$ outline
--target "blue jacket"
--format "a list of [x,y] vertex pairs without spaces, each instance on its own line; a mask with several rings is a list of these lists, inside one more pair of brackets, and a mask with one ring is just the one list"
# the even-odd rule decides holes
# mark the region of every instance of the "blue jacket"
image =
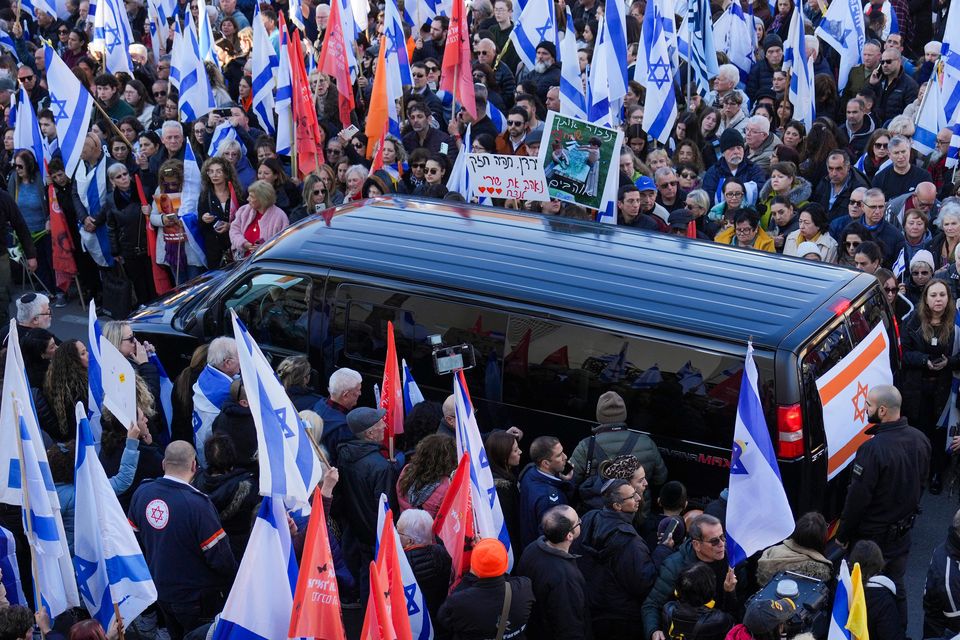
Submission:
[[883,258],[882,262],[883,266],[890,269],[897,258],[900,250],[904,248],[905,242],[902,232],[888,222],[884,219],[875,227],[871,227],[865,223],[865,217],[862,216],[860,221],[873,235],[876,242],[881,245],[883,252]]
[[[727,180],[733,177],[737,178],[745,184],[751,182],[755,183],[755,194],[758,195],[767,178],[766,173],[745,156],[738,168],[736,175],[732,173],[728,166],[725,158],[721,156],[714,165],[707,170],[704,176],[701,188],[705,190],[711,199],[711,206],[717,203],[717,190]],[[750,203],[744,198],[745,206]]]
[[333,406],[327,398],[323,398],[314,405],[313,410],[323,419],[323,432],[321,438],[321,444],[325,447],[333,467],[338,465],[338,445],[342,442],[350,440],[354,437],[346,422],[346,413],[338,406]]
[[563,504],[569,504],[568,497],[571,487],[569,483],[557,477],[549,476],[537,470],[533,463],[529,463],[520,474],[521,514],[521,549],[526,547],[542,535],[540,523],[543,514],[552,507]]

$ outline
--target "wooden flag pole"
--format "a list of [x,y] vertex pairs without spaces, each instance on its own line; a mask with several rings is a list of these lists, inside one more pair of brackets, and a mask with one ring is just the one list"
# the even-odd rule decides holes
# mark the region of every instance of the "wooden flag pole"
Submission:
[[103,108],[97,99],[93,99],[92,101],[94,105],[103,116],[117,135],[128,147],[133,152],[133,146],[121,132],[117,126]]
[[116,618],[116,623],[118,630],[118,636],[119,640],[125,640],[124,625],[122,617],[117,603],[113,603],[114,610]]

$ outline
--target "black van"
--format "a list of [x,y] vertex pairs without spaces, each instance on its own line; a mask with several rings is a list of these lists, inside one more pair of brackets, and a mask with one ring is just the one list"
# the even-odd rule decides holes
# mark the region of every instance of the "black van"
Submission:
[[[855,347],[879,323],[883,323],[892,345],[898,345],[897,328],[875,277],[846,269],[665,235],[500,210],[397,197],[383,197],[338,208],[329,224],[316,217],[288,228],[242,263],[205,275],[131,317],[137,335],[154,343],[170,372],[181,371],[196,344],[231,331],[228,310],[235,310],[267,354],[277,358],[306,353],[324,381],[337,367],[351,367],[365,376],[363,403],[372,404],[372,387],[382,379],[387,320],[394,321],[398,351],[426,396],[440,401],[452,391],[452,377],[434,374],[430,336],[440,334],[447,345],[470,343],[476,350],[476,366],[465,373],[483,430],[517,424],[530,436],[555,433],[569,451],[593,426],[598,396],[615,389],[627,402],[630,426],[650,434],[661,449],[672,478],[686,482],[692,496],[716,495],[726,483],[746,341],[752,336],[762,398],[787,489],[797,514],[815,508],[831,518],[839,512],[847,479],[843,473],[828,485],[826,443],[816,379]],[[893,372],[899,369],[898,347],[891,354]]]

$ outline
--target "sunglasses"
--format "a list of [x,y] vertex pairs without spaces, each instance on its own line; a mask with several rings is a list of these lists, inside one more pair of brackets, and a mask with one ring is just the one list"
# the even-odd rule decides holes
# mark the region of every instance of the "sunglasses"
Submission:
[[16,169],[25,169],[25,166],[22,164],[18,163],[14,165]]
[[425,167],[425,163],[414,163],[410,165],[410,166],[415,169],[422,169]]
[[916,276],[927,276],[931,275],[931,271],[927,270],[920,270],[916,271],[911,271],[911,275]]
[[32,81],[36,78],[35,77],[34,75],[31,75],[27,76],[21,77],[18,79],[22,82]]
[[680,174],[680,178],[681,177],[688,180],[692,180],[697,178],[696,174],[684,172]]
[[848,206],[851,206],[856,207],[861,206],[863,201],[861,200],[857,200],[851,199]]
[[524,122],[520,121],[508,121],[508,126],[513,126],[520,127],[524,125]]
[[677,184],[679,184],[677,180],[672,180],[674,181],[668,181],[664,182],[659,185],[659,188],[674,187],[679,185]]
[[892,60],[881,60],[881,64],[892,64],[896,61],[891,59]]
[[883,290],[888,293],[897,293],[899,292],[899,288],[897,287],[884,287]]
[[846,242],[843,244],[847,247],[856,248],[860,246],[861,242]]
[[435,66],[427,66],[426,68],[428,73],[433,73],[439,71],[439,67]]
[[882,143],[878,142],[873,144],[874,148],[883,149],[887,148],[889,144],[885,143]]
[[418,73],[414,72],[413,74],[412,72],[412,77],[418,78],[422,78],[426,76],[425,75],[424,73]]
[[326,191],[324,190],[313,190],[312,192],[313,196],[324,196],[326,195]]
[[721,534],[721,535],[715,538],[705,540],[703,539],[697,541],[708,544],[712,546],[717,547],[724,543],[726,538],[725,534]]
[[438,168],[429,168],[424,172],[431,175],[438,174],[440,173],[440,169]]
[[162,97],[166,96],[166,92],[160,91],[156,91],[152,93],[154,97]]
[[136,340],[135,334],[131,334],[130,336],[122,339],[121,341],[124,342],[129,342],[134,343]]
[[122,173],[118,173],[115,177],[114,175],[114,179],[124,178],[125,177],[129,177],[129,173],[128,172],[124,172]]

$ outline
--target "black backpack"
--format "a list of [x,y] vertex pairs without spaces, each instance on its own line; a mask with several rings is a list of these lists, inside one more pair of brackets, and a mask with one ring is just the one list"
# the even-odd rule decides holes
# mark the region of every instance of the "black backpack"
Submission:
[[[627,439],[615,455],[611,456],[596,442],[597,436],[592,434],[588,445],[587,458],[585,470],[586,477],[577,489],[579,502],[589,509],[600,508],[604,505],[600,499],[601,491],[605,480],[600,477],[599,472],[600,463],[618,456],[630,454],[633,450],[641,434],[634,431],[630,431]],[[599,456],[595,454],[599,448]]]

